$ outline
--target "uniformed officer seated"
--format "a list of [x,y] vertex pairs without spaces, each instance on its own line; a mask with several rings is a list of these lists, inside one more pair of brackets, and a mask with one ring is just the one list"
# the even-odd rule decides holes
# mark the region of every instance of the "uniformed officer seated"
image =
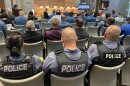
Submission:
[[66,28],[62,31],[62,35],[61,39],[64,47],[63,49],[57,50],[48,54],[48,55],[44,61],[43,64],[43,70],[45,73],[45,74],[49,76],[48,74],[52,73],[57,75],[60,76],[69,77],[78,75],[82,73],[87,70],[91,63],[90,56],[88,53],[81,50],[76,46],[76,43],[77,39],[78,39],[74,29],[73,29],[69,27],[67,28]]
[[103,66],[109,67],[116,66],[120,64],[124,61],[124,59],[126,56],[125,51],[123,46],[117,43],[117,41],[120,35],[121,31],[119,27],[115,25],[112,25],[108,27],[105,33],[103,42],[98,42],[98,41],[93,44],[89,47],[88,52],[90,53],[91,57],[93,60],[93,64],[97,64]]
[[40,60],[41,59],[37,56],[29,54],[25,54],[23,51],[22,53],[23,39],[20,33],[18,32],[12,32],[14,33],[9,33],[11,34],[7,35],[5,43],[6,43],[6,47],[9,49],[10,53],[9,55],[0,60],[0,76],[5,77],[3,78],[14,79],[22,79],[32,76],[37,73],[41,71],[42,63]]

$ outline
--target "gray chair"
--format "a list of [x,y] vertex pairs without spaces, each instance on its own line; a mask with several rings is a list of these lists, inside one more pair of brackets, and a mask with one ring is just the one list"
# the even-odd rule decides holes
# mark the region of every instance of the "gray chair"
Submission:
[[9,53],[10,53],[5,44],[6,43],[0,43],[0,59],[4,58],[4,57],[9,55]]
[[82,49],[85,49],[86,46],[85,45],[88,40],[88,38],[80,40],[77,40],[77,46]]
[[52,26],[52,24],[51,23],[43,22],[42,23],[42,28],[51,28]]
[[1,30],[0,32],[0,43],[5,43],[5,37],[3,32]]
[[14,24],[14,28],[17,29],[21,29],[21,28],[25,29],[25,25],[18,25]]
[[122,69],[121,76],[121,84],[124,85],[130,85],[130,58],[129,58],[125,61],[125,65],[122,67],[121,71]]
[[36,43],[24,43],[23,46],[24,46],[23,50],[25,53],[41,56],[39,57],[43,57],[43,43],[44,42],[40,41]]
[[72,26],[72,28],[75,28],[76,23],[70,23]]
[[7,32],[8,34],[12,32],[18,32],[22,34],[24,33],[24,29],[22,28],[18,29],[10,30],[7,29]]
[[84,86],[84,78],[88,71],[86,71],[80,75],[73,77],[62,77],[51,74],[51,86]]
[[24,79],[17,80],[13,80],[7,79],[0,77],[0,86],[44,86],[44,73],[42,72],[39,73],[31,77]]
[[46,22],[47,24],[48,20],[49,19],[43,19],[39,20],[42,22]]
[[42,29],[41,28],[39,29],[34,30],[39,33],[42,33]]
[[90,78],[89,83],[90,81],[90,86],[118,86],[116,85],[117,81],[117,73],[120,68],[126,63],[124,61],[123,63],[117,66],[111,67],[103,67],[98,65],[94,65],[90,72]]
[[90,26],[94,26],[95,24],[95,22],[87,22],[87,26],[89,27]]
[[123,45],[125,49],[128,47],[130,47],[130,35],[128,35],[124,38],[123,43]]
[[123,23],[124,22],[120,22],[116,21],[115,24],[116,25],[120,27]]
[[101,43],[104,39],[104,36],[99,36],[101,37],[97,36],[90,36],[90,37],[88,41],[88,49],[91,45],[91,44],[95,43],[97,41],[101,41]]
[[61,41],[55,41],[47,40],[47,44],[46,45],[47,49],[47,53],[49,53],[55,50],[62,49],[63,48],[62,43]]
[[97,35],[98,29],[100,27],[89,26],[88,29],[88,34],[90,35],[97,36],[98,34]]

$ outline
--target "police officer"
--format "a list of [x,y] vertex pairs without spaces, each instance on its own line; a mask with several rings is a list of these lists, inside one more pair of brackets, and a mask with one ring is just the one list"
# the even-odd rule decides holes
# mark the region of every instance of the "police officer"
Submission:
[[23,39],[20,33],[18,32],[12,32],[14,33],[9,33],[11,34],[7,35],[5,43],[6,43],[6,47],[9,49],[10,53],[9,55],[0,60],[0,76],[5,77],[3,78],[14,79],[21,79],[29,77],[41,71],[42,63],[39,57],[34,55],[29,54],[25,54],[23,51],[22,53]]
[[76,42],[78,38],[77,37],[74,29],[73,29],[69,27],[67,28],[65,28],[62,32],[62,36],[61,38],[63,45],[64,48],[60,50],[57,50],[48,54],[48,55],[44,61],[43,64],[43,70],[46,74],[51,73],[61,76],[65,76],[67,77],[71,76],[75,76],[82,73],[82,72],[86,71],[88,67],[89,67],[91,63],[90,56],[89,54],[81,50],[76,46]]
[[117,43],[117,41],[120,35],[121,31],[119,27],[115,25],[112,25],[108,27],[105,33],[103,42],[98,42],[98,41],[93,44],[89,47],[88,52],[90,53],[91,57],[93,60],[93,64],[97,64],[103,66],[112,67],[110,66],[115,66],[121,64],[124,60],[124,59],[126,56],[125,52],[124,47]]

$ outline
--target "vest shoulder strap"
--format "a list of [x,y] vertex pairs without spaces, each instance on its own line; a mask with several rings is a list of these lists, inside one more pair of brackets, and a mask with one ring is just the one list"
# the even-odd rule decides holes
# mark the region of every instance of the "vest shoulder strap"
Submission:
[[63,52],[63,48],[61,49],[56,50],[53,52],[57,55]]

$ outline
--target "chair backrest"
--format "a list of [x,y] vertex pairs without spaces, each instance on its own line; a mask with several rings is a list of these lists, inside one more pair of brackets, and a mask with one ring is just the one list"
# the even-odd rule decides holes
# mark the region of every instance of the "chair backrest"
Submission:
[[21,28],[25,29],[25,25],[16,25],[14,24],[15,29],[21,29]]
[[51,23],[43,22],[42,23],[42,28],[51,28],[52,26],[52,24]]
[[49,19],[41,19],[41,22],[46,22],[47,24],[48,20]]
[[0,32],[0,43],[5,43],[5,37],[3,32],[1,30]]
[[49,53],[55,50],[62,49],[63,48],[62,43],[61,41],[55,41],[47,40],[47,45],[46,43],[47,49],[47,53]]
[[75,28],[76,23],[71,23],[73,29],[74,28]]
[[42,29],[40,28],[35,30],[35,31],[39,33],[42,33]]
[[23,47],[25,53],[36,55],[41,56],[39,57],[43,57],[43,43],[44,42],[40,41],[36,43],[26,43],[22,44],[24,45],[24,49]]
[[106,27],[101,27],[101,29],[99,31],[99,35],[102,36],[106,29]]
[[130,85],[130,58],[129,58],[125,61],[125,65],[122,67],[121,78],[121,84],[124,85]]
[[123,43],[123,45],[125,49],[130,46],[130,35],[128,35],[124,38]]
[[92,45],[91,44],[95,43],[97,41],[101,41],[101,42],[104,40],[104,36],[90,36],[90,37],[88,41],[88,47]]
[[116,25],[120,27],[121,26],[123,22],[120,22],[116,21],[115,24]]
[[97,36],[97,32],[99,27],[90,26],[89,25],[88,30],[89,35]]
[[87,39],[77,40],[77,46],[82,49],[85,49],[85,45],[88,39],[89,38],[85,38]]
[[87,26],[89,27],[90,26],[94,26],[95,24],[95,22],[87,22]]
[[84,78],[88,71],[86,71],[80,75],[73,77],[62,77],[51,74],[51,86],[84,86]]
[[42,72],[39,73],[31,77],[25,79],[17,80],[13,80],[7,79],[0,77],[0,83],[1,81],[0,86],[44,86],[44,73]]
[[95,66],[91,69],[90,74],[90,80],[89,83],[90,81],[90,86],[118,86],[116,84],[117,80],[116,82],[117,78],[117,73],[120,68],[126,63],[124,61],[123,63],[117,66],[111,67],[104,67],[97,65],[93,65]]
[[5,43],[0,43],[0,59],[6,57],[4,56],[8,56],[10,52],[9,51],[6,46]]
[[10,30],[7,29],[7,32],[8,34],[12,32],[18,32],[22,34],[24,33],[24,29],[22,28],[18,29]]

